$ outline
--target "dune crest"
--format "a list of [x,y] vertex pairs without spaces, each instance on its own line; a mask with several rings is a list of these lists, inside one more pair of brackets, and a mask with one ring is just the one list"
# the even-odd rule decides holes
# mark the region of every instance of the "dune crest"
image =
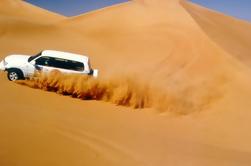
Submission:
[[62,19],[65,19],[65,17],[52,12],[48,11],[36,6],[30,4],[22,0],[1,0],[1,8],[0,12],[1,16],[5,16],[9,18],[9,19],[14,18],[12,19],[28,20],[32,20],[33,23],[39,23],[37,24],[48,23],[52,23],[58,21]]
[[190,2],[185,1],[181,1],[182,5],[194,19],[206,34],[216,43],[227,52],[240,61],[250,67],[251,63],[250,52],[251,44],[250,39],[251,41],[251,23],[243,20],[239,20],[233,17],[227,16],[221,13],[218,13]]

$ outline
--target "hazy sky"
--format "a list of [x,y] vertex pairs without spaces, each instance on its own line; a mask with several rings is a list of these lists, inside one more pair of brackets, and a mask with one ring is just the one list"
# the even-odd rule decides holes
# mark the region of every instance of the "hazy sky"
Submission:
[[129,1],[127,0],[26,0],[26,1],[51,11],[59,13],[63,15],[70,16],[78,15],[89,11],[101,8],[115,4]]
[[[46,9],[62,14],[68,16],[78,15],[85,12],[97,9],[114,4],[129,1],[127,0],[26,0],[29,2]],[[250,21],[251,21],[251,0],[190,0],[194,2],[213,9],[224,13],[230,15]]]
[[202,5],[207,7],[224,13],[230,15],[235,16],[235,17],[247,20],[251,22],[251,0],[191,0],[191,1]]

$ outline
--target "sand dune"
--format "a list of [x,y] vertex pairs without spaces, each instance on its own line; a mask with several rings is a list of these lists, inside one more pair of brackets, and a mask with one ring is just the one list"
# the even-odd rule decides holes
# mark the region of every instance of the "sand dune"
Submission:
[[245,166],[251,163],[250,157],[251,149],[249,129],[251,104],[249,100],[251,93],[249,46],[251,42],[250,34],[247,30],[251,24],[209,10],[186,1],[172,0],[136,0],[70,18],[66,18],[43,10],[18,0],[3,0],[0,5],[0,58],[12,53],[34,54],[44,49],[52,49],[73,52],[90,55],[93,66],[99,68],[101,77],[97,80],[76,76],[67,76],[56,73],[28,81],[23,81],[18,84],[7,82],[4,72],[0,74],[0,108],[0,165],[62,165],[88,165],[163,166],[170,165],[203,166],[219,165],[234,166],[238,165]]
[[0,14],[1,12],[1,18],[7,17],[9,19],[13,18],[14,19],[31,20],[31,22],[42,23],[49,23],[57,21],[61,19],[64,19],[65,17],[56,14],[42,9],[34,6],[21,0],[1,0],[1,9]]
[[249,67],[251,63],[250,60],[250,52],[249,48],[251,47],[250,39],[251,41],[251,33],[249,30],[251,27],[251,23],[239,20],[232,17],[226,16],[220,13],[217,13],[201,7],[194,4],[190,3],[183,2],[183,5],[188,11],[191,15],[212,40],[218,44],[219,46],[242,62],[242,63],[247,64]]

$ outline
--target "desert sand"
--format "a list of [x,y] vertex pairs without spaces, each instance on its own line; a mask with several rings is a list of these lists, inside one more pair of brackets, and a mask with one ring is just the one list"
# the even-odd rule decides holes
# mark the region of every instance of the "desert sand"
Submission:
[[[230,17],[191,3],[187,1],[171,0],[136,0],[105,8],[78,16],[67,18],[44,10],[19,0],[0,0],[0,59],[10,54],[29,54],[33,55],[44,49],[52,49],[90,55],[93,67],[100,69],[100,77],[96,80],[88,79],[78,76],[64,76],[56,73],[34,80],[15,83],[9,82],[6,77],[6,73],[0,72],[0,166],[42,166],[46,165],[63,166],[83,166],[170,166],[249,166],[251,162],[251,136],[250,132],[251,108],[250,48],[251,38],[250,23]],[[47,90],[52,89],[53,93]]]

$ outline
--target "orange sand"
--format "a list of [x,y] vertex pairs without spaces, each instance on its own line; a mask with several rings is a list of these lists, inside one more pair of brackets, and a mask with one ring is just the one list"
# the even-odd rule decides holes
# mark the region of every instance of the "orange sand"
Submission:
[[[67,18],[43,10],[19,0],[2,0],[0,6],[0,58],[13,53],[34,54],[44,49],[53,49],[90,55],[94,67],[100,70],[100,78],[96,80],[88,79],[77,76],[66,76],[58,74],[52,76],[43,76],[35,80],[20,82],[29,87],[7,81],[5,74],[0,73],[0,143],[0,165],[7,166],[81,165],[138,166],[202,166],[247,166],[251,164],[251,136],[249,127],[251,118],[251,108],[250,67],[251,61],[249,57],[251,39],[250,24],[215,12],[186,1],[172,0],[136,0],[106,8],[71,18]],[[83,99],[94,99],[92,100],[81,100],[59,94],[71,95]],[[105,91],[104,96],[96,97],[101,92],[94,92],[101,89]],[[53,91],[61,94],[37,90],[30,87]],[[144,109],[133,109],[139,107]]]

